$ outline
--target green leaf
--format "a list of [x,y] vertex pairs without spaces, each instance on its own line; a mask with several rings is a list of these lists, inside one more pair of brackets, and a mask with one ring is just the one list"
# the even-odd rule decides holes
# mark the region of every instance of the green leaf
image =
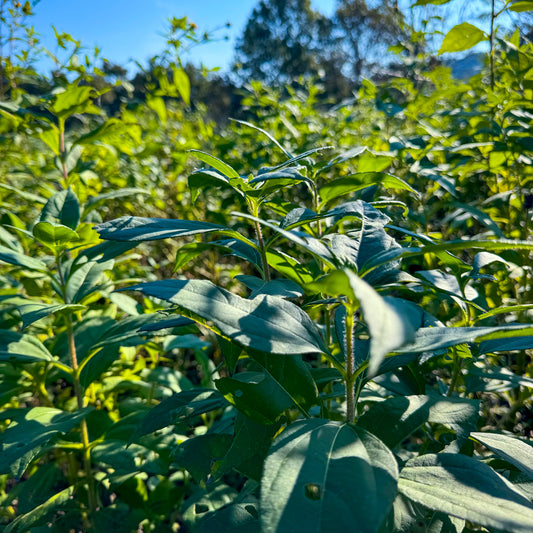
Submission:
[[234,503],[225,506],[209,514],[199,522],[198,526],[194,528],[194,533],[259,533],[258,511],[256,510],[255,506],[250,503]]
[[212,470],[214,462],[222,459],[230,447],[233,439],[231,435],[225,434],[209,433],[209,434],[197,436],[189,439],[180,444],[173,454],[176,462],[180,467],[186,469],[197,482],[206,481]]
[[50,522],[52,514],[58,511],[64,511],[73,507],[75,503],[72,498],[74,491],[74,486],[70,486],[50,498],[44,503],[36,507],[29,512],[18,517],[3,529],[4,533],[23,533],[36,530],[38,526],[43,526]]
[[100,114],[100,109],[93,105],[91,101],[92,96],[96,92],[94,88],[90,86],[75,86],[71,85],[61,92],[56,93],[54,101],[50,108],[52,112],[60,118],[64,119],[76,113],[85,113]]
[[30,270],[43,271],[47,270],[46,264],[42,261],[38,259],[31,257],[25,255],[21,253],[15,251],[0,244],[0,260],[9,264],[26,268]]
[[24,335],[8,330],[0,330],[0,361],[28,363],[54,360],[53,356],[37,337],[29,335]]
[[86,296],[102,288],[98,283],[105,270],[111,269],[113,265],[113,261],[99,262],[88,261],[80,266],[72,273],[68,276],[66,290],[66,298],[69,303],[78,303]]
[[91,407],[84,408],[73,413],[69,413],[58,409],[46,407],[35,407],[26,411],[23,417],[17,417],[0,436],[1,451],[0,456],[0,473],[5,474],[9,473],[14,476],[20,478],[32,460],[43,452],[52,439],[61,433],[65,434],[71,430],[95,408]]
[[34,237],[43,243],[49,245],[55,245],[67,244],[79,240],[79,235],[73,230],[67,226],[60,224],[53,224],[49,222],[39,222],[34,226],[33,231]]
[[188,185],[190,190],[192,203],[196,202],[199,195],[200,191],[213,187],[217,188],[222,187],[226,187],[231,189],[241,196],[245,195],[238,189],[232,186],[228,178],[218,172],[207,169],[202,169],[194,172],[188,176]]
[[373,435],[360,428],[320,419],[312,419],[295,422],[282,432],[274,442],[266,459],[261,486],[261,521],[263,533],[292,533],[297,530],[313,533],[350,531],[356,533],[377,533],[389,511],[396,495],[397,467],[394,457],[388,448]]
[[460,344],[479,342],[487,340],[500,339],[506,339],[511,340],[517,337],[525,337],[530,336],[533,332],[533,326],[526,324],[521,325],[514,325],[495,327],[439,327],[419,328],[416,332],[413,341],[395,350],[396,353],[413,353],[432,352]]
[[216,380],[215,385],[228,401],[244,414],[260,424],[272,424],[287,409],[294,407],[295,402],[288,392],[275,380],[269,374],[262,372],[240,372],[232,378],[226,377]]
[[313,290],[324,292],[330,295],[345,295],[351,303],[359,302],[370,334],[370,357],[368,365],[368,376],[373,376],[384,358],[389,352],[398,351],[399,347],[414,339],[415,329],[412,323],[405,314],[404,309],[397,309],[393,299],[388,300],[379,295],[370,285],[348,269],[332,272],[309,286]]
[[410,185],[403,180],[390,174],[381,172],[364,172],[338,178],[328,182],[320,188],[319,193],[322,205],[324,205],[330,201],[346,194],[352,194],[358,191],[374,185],[380,185],[385,188],[407,190],[417,196],[419,195]]
[[283,299],[263,294],[251,300],[242,298],[205,280],[164,280],[131,286],[127,290],[136,290],[146,295],[162,299],[177,305],[181,313],[204,324],[208,321],[214,325],[212,329],[240,345],[273,354],[328,353],[316,327],[307,314],[296,305]]
[[412,5],[411,7],[419,6],[432,5],[443,5],[448,3],[452,0],[417,0],[417,2],[413,4]]
[[80,208],[78,200],[71,188],[56,193],[48,200],[41,213],[39,221],[44,222],[59,223],[76,231],[80,218]]
[[142,436],[187,419],[214,410],[222,408],[228,405],[223,396],[217,390],[199,389],[183,391],[163,400],[157,406],[150,410],[142,422],[137,428],[130,440],[131,443]]
[[498,307],[491,310],[476,317],[475,322],[480,321],[495,315],[506,313],[517,313],[523,311],[527,311],[533,309],[533,304],[520,304],[522,305],[517,305]]
[[178,68],[174,67],[172,70],[173,74],[173,82],[179,94],[186,104],[190,106],[190,90],[191,92],[190,82],[189,78],[187,74],[182,68]]
[[247,477],[259,482],[261,478],[264,460],[267,454],[274,436],[279,431],[280,423],[266,425],[257,423],[248,417],[238,412],[234,424],[235,432],[235,436],[232,444],[224,457],[217,465],[214,474],[215,479],[219,479],[234,469],[241,473]]
[[474,432],[470,436],[481,443],[489,449],[513,465],[526,474],[529,478],[533,480],[533,446],[529,443],[514,437],[502,434]]
[[480,401],[457,398],[452,398],[433,396],[416,395],[405,397],[401,396],[390,398],[372,405],[358,420],[358,425],[366,429],[379,438],[392,449],[399,444],[419,427],[426,422],[438,423],[450,426],[463,436],[474,428],[479,414]]
[[480,42],[487,39],[487,35],[481,30],[475,26],[467,22],[465,22],[453,27],[446,35],[440,48],[438,53],[440,54],[448,52],[457,52],[467,50],[473,47]]
[[359,274],[363,277],[376,268],[382,265],[408,257],[415,257],[426,254],[437,254],[441,252],[477,249],[485,251],[520,250],[533,250],[533,242],[516,240],[482,240],[466,239],[464,240],[455,240],[431,245],[427,245],[421,248],[417,247],[409,248],[397,248],[386,250],[370,258],[362,267]]
[[240,178],[239,174],[230,166],[224,162],[217,158],[211,155],[201,151],[193,149],[189,150],[189,151],[193,156],[214,168],[215,169],[228,178]]
[[45,317],[58,312],[63,311],[76,312],[85,309],[85,306],[81,305],[58,304],[52,305],[37,303],[29,303],[29,304],[18,305],[18,310],[21,316],[23,324],[23,329],[24,329],[31,324]]
[[299,285],[290,280],[282,279],[276,279],[268,282],[258,277],[246,275],[238,275],[234,277],[245,285],[252,291],[250,297],[254,298],[259,295],[264,294],[285,298],[297,298],[304,295],[303,291]]
[[515,2],[514,2],[509,6],[509,10],[516,12],[524,12],[533,10],[533,2],[529,0],[520,0]]
[[455,516],[489,528],[494,528],[511,533],[529,533],[533,527],[533,505],[505,479],[488,466],[474,458],[458,454],[439,453],[441,454],[429,454],[410,460],[401,471],[398,486],[399,491],[412,500],[429,508]]
[[250,242],[239,234],[221,225],[204,222],[173,219],[164,219],[126,216],[97,225],[95,228],[100,235],[102,239],[106,239],[118,241],[133,241],[138,242],[176,237],[182,237],[213,232],[215,231]]

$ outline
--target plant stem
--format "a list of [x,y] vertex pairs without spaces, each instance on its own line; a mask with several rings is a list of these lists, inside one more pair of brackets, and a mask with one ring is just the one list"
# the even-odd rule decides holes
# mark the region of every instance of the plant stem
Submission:
[[461,374],[461,371],[463,359],[458,357],[454,354],[454,365],[452,373],[451,381],[450,386],[447,393],[447,397],[451,397],[457,385],[458,379]]
[[355,369],[353,349],[353,330],[354,326],[353,319],[353,312],[351,306],[347,308],[346,323],[346,376],[345,380],[346,386],[346,394],[347,410],[346,419],[347,423],[353,423],[355,416],[355,407],[354,384],[355,378],[354,373]]
[[490,64],[490,78],[491,90],[494,90],[495,79],[494,66],[494,22],[496,17],[495,10],[495,0],[491,0],[491,13],[490,36],[490,58],[489,56]]
[[[254,224],[257,239],[260,250],[261,258],[262,261],[263,277],[265,281],[270,281],[271,277],[268,263],[264,241],[261,228],[259,222],[255,221]],[[254,205],[252,209],[253,215],[254,217],[258,218],[258,208]]]
[[[96,491],[92,474],[91,447],[87,423],[84,418],[80,424],[82,447],[82,454],[85,473],[87,480],[87,485],[89,516],[87,519],[88,530],[92,530],[92,516],[95,512],[97,508],[97,502]],[[80,410],[84,408],[84,401],[82,387],[80,380],[80,370],[78,362],[72,316],[67,313],[67,333],[70,362],[72,373],[73,386],[78,408]],[[62,290],[64,303],[68,303],[66,288],[66,283],[62,269],[60,251],[56,255],[57,270]]]

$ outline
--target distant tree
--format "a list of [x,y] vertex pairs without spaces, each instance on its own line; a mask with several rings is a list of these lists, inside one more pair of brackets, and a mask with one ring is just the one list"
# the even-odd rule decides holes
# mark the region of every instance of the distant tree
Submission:
[[324,44],[331,44],[332,20],[311,9],[310,0],[261,0],[250,16],[243,34],[236,45],[237,70],[244,79],[257,79],[267,83],[279,85],[302,75],[318,76],[323,72],[328,52],[324,48]]
[[389,0],[378,0],[371,5],[364,0],[338,0],[334,23],[336,30],[341,34],[336,38],[342,45],[345,55],[345,64],[351,71],[351,78],[358,81],[363,74],[368,75],[377,69],[383,69],[388,53],[388,48],[406,36],[404,25],[403,15],[398,6],[398,2]]

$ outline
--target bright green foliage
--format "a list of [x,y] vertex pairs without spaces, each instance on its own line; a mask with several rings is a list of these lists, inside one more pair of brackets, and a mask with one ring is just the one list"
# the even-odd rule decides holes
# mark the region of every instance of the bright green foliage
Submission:
[[[531,323],[531,226],[533,50],[516,36],[497,40],[487,70],[467,82],[454,81],[443,66],[377,85],[364,80],[356,101],[326,110],[317,85],[291,86],[283,93],[252,82],[243,100],[251,121],[233,121],[220,137],[190,108],[190,86],[179,61],[168,57],[147,76],[146,103],[128,102],[110,119],[98,105],[107,90],[90,85],[91,73],[70,66],[70,78],[50,92],[1,102],[0,183],[0,526],[6,531],[172,531],[182,527],[195,532],[228,531],[245,533],[294,531],[382,533],[488,531],[525,532],[533,528],[531,421],[533,327]],[[466,48],[482,37],[462,24],[445,37],[442,52]],[[187,19],[172,19],[172,31],[194,36]]]

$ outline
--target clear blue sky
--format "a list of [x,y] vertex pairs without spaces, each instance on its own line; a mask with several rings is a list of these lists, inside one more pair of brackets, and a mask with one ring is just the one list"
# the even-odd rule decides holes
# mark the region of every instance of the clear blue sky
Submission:
[[[128,62],[132,59],[145,63],[146,59],[160,52],[164,47],[164,39],[161,35],[166,28],[166,20],[170,17],[186,17],[197,25],[200,32],[209,31],[230,22],[231,28],[224,28],[217,34],[222,37],[227,34],[230,40],[211,43],[194,48],[189,59],[196,63],[203,62],[204,66],[227,68],[231,63],[235,41],[241,34],[247,19],[259,0],[41,0],[35,8],[31,22],[40,35],[43,44],[54,52],[56,48],[52,25],[60,32],[67,32],[89,49],[97,45],[102,51],[101,55],[111,61],[133,69],[134,65]],[[328,15],[333,12],[335,0],[311,0],[313,8]]]

